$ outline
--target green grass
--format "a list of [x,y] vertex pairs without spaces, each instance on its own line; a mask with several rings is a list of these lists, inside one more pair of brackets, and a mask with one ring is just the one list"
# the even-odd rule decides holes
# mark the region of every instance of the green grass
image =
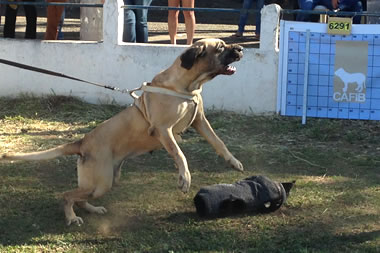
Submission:
[[[124,165],[121,182],[102,198],[94,201],[95,205],[104,205],[109,211],[105,216],[91,215],[78,208],[77,212],[85,221],[84,226],[66,226],[62,209],[62,193],[76,187],[75,157],[65,157],[49,161],[0,163],[0,252],[303,252],[380,252],[380,122],[321,119],[309,119],[307,126],[301,126],[300,119],[275,116],[249,116],[226,112],[209,111],[207,115],[216,132],[246,168],[243,174],[229,168],[204,139],[191,129],[183,135],[184,142],[180,144],[187,158],[192,176],[192,185],[189,194],[182,194],[177,188],[177,172],[170,157],[162,150],[131,159]],[[43,150],[60,144],[79,139],[99,123],[124,109],[115,105],[91,105],[69,97],[54,96],[42,98],[24,96],[16,99],[0,98],[0,152]],[[271,214],[259,215],[246,215],[210,220],[201,219],[196,216],[193,198],[201,186],[219,183],[232,183],[250,175],[265,175],[277,181],[298,180],[287,203],[279,210]]]

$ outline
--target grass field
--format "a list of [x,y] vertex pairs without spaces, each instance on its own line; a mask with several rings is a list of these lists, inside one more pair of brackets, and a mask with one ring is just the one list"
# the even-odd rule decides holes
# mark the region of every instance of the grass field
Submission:
[[[240,173],[228,168],[222,158],[218,158],[210,146],[192,128],[183,135],[184,142],[180,145],[187,157],[192,177],[192,185],[189,194],[182,194],[177,188],[177,172],[170,157],[162,150],[129,160],[124,166],[120,183],[109,193],[93,203],[105,206],[109,212],[103,216],[90,214],[78,209],[77,213],[84,219],[85,225],[66,227],[62,207],[62,193],[76,186],[75,157],[65,157],[49,161],[0,163],[0,252],[304,252],[380,252],[380,122],[367,121],[309,119],[307,126],[302,126],[299,118],[290,118],[275,116],[249,116],[226,112],[209,111],[207,115],[216,132],[245,167],[245,173]],[[70,141],[79,139],[99,123],[124,109],[115,105],[90,105],[69,97],[54,96],[43,98],[26,96],[15,99],[0,98],[0,152],[43,150]],[[248,214],[225,218],[208,220],[198,218],[192,199],[202,186],[219,183],[231,183],[252,175],[265,175],[277,181],[298,180],[287,203],[279,210],[271,214],[259,215]]]

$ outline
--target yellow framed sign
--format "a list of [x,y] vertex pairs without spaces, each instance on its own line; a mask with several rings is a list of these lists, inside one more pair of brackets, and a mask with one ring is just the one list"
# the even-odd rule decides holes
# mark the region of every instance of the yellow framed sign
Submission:
[[327,33],[330,34],[349,35],[351,34],[352,28],[352,18],[348,17],[329,17],[328,20],[327,29]]

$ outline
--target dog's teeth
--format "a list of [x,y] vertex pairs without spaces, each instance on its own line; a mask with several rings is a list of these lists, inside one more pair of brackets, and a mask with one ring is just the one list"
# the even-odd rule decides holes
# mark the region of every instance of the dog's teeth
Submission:
[[236,71],[236,67],[232,66],[228,66],[228,70],[231,71]]

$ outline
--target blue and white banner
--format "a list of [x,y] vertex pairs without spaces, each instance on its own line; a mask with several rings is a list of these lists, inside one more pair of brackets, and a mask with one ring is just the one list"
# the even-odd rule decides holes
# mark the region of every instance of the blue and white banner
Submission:
[[[278,83],[278,110],[282,115],[293,116],[303,116],[304,111],[307,117],[342,118],[351,119],[380,120],[380,25],[353,25],[351,35],[331,35],[327,33],[327,24],[286,21],[281,21],[279,74]],[[308,58],[308,74],[305,80],[305,58]],[[309,37],[308,52],[306,52],[306,37]],[[307,90],[306,99],[303,92]],[[308,30],[310,36],[306,36]],[[307,101],[305,106],[303,101]],[[302,109],[306,106],[306,110]]]

